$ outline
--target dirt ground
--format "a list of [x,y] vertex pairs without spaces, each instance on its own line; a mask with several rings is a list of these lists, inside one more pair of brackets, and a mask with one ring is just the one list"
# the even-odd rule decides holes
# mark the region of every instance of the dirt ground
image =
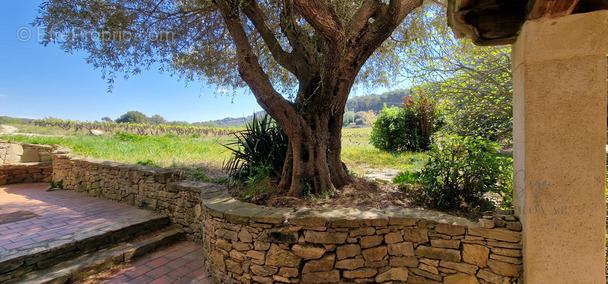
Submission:
[[0,135],[9,134],[11,134],[17,131],[18,129],[16,127],[8,125],[0,125]]

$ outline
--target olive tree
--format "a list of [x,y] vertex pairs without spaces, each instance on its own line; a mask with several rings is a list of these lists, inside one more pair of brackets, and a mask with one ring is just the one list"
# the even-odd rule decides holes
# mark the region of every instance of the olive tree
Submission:
[[403,24],[405,17],[422,4],[422,0],[153,0],[48,0],[41,5],[40,14],[35,24],[46,29],[45,43],[58,42],[65,51],[83,50],[90,54],[86,61],[101,69],[110,84],[118,74],[137,74],[144,68],[159,64],[162,70],[172,70],[188,79],[199,78],[210,84],[235,87],[247,85],[260,105],[282,128],[288,136],[290,143],[279,186],[288,195],[298,195],[307,187],[318,193],[341,187],[353,181],[341,160],[341,133],[345,104],[351,90],[356,83],[373,84],[391,82],[390,71],[399,67],[401,53],[413,25]]

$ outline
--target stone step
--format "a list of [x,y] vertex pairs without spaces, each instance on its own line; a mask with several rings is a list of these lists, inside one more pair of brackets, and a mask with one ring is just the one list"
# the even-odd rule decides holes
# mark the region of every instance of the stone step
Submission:
[[31,272],[18,279],[13,279],[5,283],[9,284],[57,284],[72,283],[110,268],[116,265],[130,261],[145,255],[154,251],[160,247],[166,246],[180,241],[183,233],[177,229],[172,229],[158,233],[153,233],[149,236],[132,241],[118,244],[108,248],[86,254],[70,260],[62,262],[52,267],[42,270]]
[[159,230],[168,226],[170,222],[169,217],[154,214],[141,217],[131,218],[121,223],[116,224],[100,232],[93,231],[89,232],[77,232],[69,239],[52,240],[46,244],[35,244],[12,252],[10,251],[0,255],[0,283],[21,277],[34,271],[43,270],[62,262],[93,252],[131,240],[137,237],[146,235]]

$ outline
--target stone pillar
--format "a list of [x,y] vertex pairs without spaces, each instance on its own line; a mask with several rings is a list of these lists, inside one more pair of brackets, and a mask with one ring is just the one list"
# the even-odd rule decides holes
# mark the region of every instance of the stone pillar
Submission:
[[606,118],[608,31],[608,10],[582,14],[576,14],[554,19],[542,19],[526,22],[513,49],[514,119],[514,202],[516,214],[521,218],[523,228],[524,283],[605,283],[605,240],[606,222],[605,189],[606,167]]

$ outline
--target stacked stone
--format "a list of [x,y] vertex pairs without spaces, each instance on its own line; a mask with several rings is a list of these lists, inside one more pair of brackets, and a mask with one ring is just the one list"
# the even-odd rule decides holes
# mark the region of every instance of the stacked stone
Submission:
[[93,196],[160,212],[169,216],[173,224],[181,227],[190,240],[201,242],[202,236],[200,222],[201,209],[200,200],[200,193],[203,188],[219,186],[214,184],[191,182],[180,182],[182,176],[181,172],[157,168],[131,165],[80,157],[68,154],[66,150],[53,153],[53,178],[55,182],[62,181],[64,189],[75,190]]
[[482,228],[476,223],[434,212],[409,210],[368,210],[352,208],[329,210],[297,210],[263,207],[240,202],[219,191],[202,193],[204,238],[204,250],[208,258],[207,269],[217,282],[230,283],[396,283],[516,283],[522,267],[521,250],[521,233],[501,228]]
[[50,180],[52,172],[52,167],[50,163],[27,163],[29,164],[8,165],[4,165],[0,166],[0,185],[9,184],[24,183],[47,182]]
[[13,142],[4,140],[0,140],[0,165],[7,164],[30,163],[47,162],[51,162],[51,154],[53,147],[51,146],[43,145],[25,144],[17,142]]
[[522,229],[521,223],[517,219],[514,215],[506,213],[508,212],[500,212],[500,214],[496,214],[491,216],[483,216],[483,218],[479,219],[480,225],[484,228],[505,228],[509,230],[516,231],[521,231]]
[[46,182],[50,180],[52,169],[50,162],[52,147],[41,145],[32,145],[0,140],[0,185],[7,184],[38,182]]

